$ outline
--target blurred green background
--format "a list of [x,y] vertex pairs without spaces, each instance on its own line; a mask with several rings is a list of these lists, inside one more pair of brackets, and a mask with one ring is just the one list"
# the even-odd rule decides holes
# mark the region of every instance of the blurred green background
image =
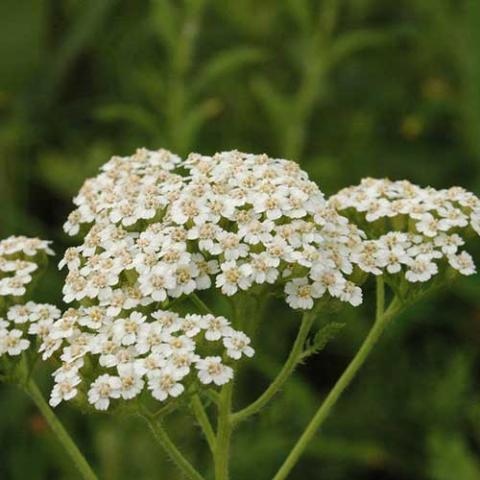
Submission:
[[[0,0],[0,235],[27,234],[54,239],[59,256],[69,242],[60,230],[76,190],[113,154],[131,154],[137,147],[168,148],[181,154],[193,151],[208,153],[234,148],[297,160],[327,195],[366,176],[390,176],[439,187],[460,184],[480,194],[480,2],[476,0],[206,0]],[[480,480],[480,280],[472,278],[409,311],[390,328],[378,348],[293,473],[291,479],[348,480]],[[371,320],[370,293],[367,285],[366,305],[331,317],[347,323],[340,335],[298,372],[273,405],[238,430],[232,459],[234,480],[270,478],[321,400],[359,345]],[[64,405],[57,410],[104,480],[179,478],[173,466],[158,451],[144,425],[135,419],[119,421],[108,416],[86,417]],[[0,478],[7,480],[76,479],[76,473],[30,401],[14,387],[2,385],[0,389]],[[257,345],[258,359],[243,373],[239,404],[255,397],[279,368],[295,333],[298,320],[281,305],[272,306]],[[179,443],[200,466],[207,468],[208,452],[189,416],[169,419]],[[60,303],[61,277],[53,267],[40,288],[39,299]],[[44,373],[44,391],[50,383]]]

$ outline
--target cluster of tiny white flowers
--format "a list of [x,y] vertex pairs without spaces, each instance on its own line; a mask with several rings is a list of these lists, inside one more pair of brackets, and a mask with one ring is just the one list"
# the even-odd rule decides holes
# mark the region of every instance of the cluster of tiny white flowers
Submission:
[[[42,349],[45,360],[59,350],[62,364],[54,373],[55,384],[51,393],[50,404],[54,407],[64,400],[72,400],[78,393],[84,380],[87,385],[85,391],[89,403],[99,410],[107,410],[112,399],[130,400],[141,394],[146,388],[155,399],[162,402],[180,395],[197,380],[203,384],[223,385],[233,379],[233,368],[228,364],[244,356],[251,357],[254,353],[247,336],[231,327],[227,319],[210,315],[189,314],[183,317],[171,311],[158,310],[150,314],[134,311],[125,317],[110,316],[106,308],[99,306],[70,309],[58,320],[42,333]],[[96,364],[93,370],[87,367]]]
[[32,275],[38,268],[38,255],[52,255],[53,253],[49,246],[49,242],[41,240],[37,238],[29,238],[21,236],[13,236],[0,241],[0,297],[22,297],[27,292],[27,287],[32,281]]
[[19,304],[11,306],[8,310],[5,319],[0,318],[0,355],[16,356],[20,354],[31,346],[32,340],[27,337],[29,336],[37,337],[47,326],[52,325],[54,321],[60,317],[60,310],[54,306],[49,304],[41,304],[33,302],[29,302],[25,304]]
[[50,305],[29,302],[25,304],[20,303],[33,279],[35,273],[39,267],[38,263],[42,256],[53,254],[48,242],[35,238],[29,238],[21,236],[7,238],[0,242],[0,314],[4,313],[4,318],[0,317],[0,357],[4,355],[11,356],[17,356],[30,347],[32,341],[26,337],[30,335],[36,335],[36,330],[38,323],[47,320],[51,322],[61,314],[56,308]]
[[329,200],[330,205],[359,225],[368,235],[370,240],[363,242],[354,255],[356,261],[362,269],[375,275],[401,273],[409,283],[426,282],[439,273],[446,265],[463,275],[475,274],[476,269],[472,256],[461,248],[472,233],[480,234],[480,198],[460,187],[439,190],[429,187],[423,188],[406,181],[391,181],[387,179],[365,178],[359,185],[343,189]]
[[310,310],[316,300],[326,294],[355,305],[362,303],[361,290],[349,280],[355,263],[351,253],[362,243],[361,232],[327,204],[321,191],[294,162],[234,151],[207,156],[191,153],[185,161],[165,150],[151,151],[140,149],[132,157],[112,157],[97,177],[87,180],[74,202],[78,208],[70,214],[64,230],[71,235],[84,233],[82,245],[68,249],[60,266],[67,266],[69,271],[64,288],[64,298],[66,302],[96,299],[99,305],[107,307],[110,314],[175,298],[215,286],[228,296],[262,285],[280,286],[290,307]]

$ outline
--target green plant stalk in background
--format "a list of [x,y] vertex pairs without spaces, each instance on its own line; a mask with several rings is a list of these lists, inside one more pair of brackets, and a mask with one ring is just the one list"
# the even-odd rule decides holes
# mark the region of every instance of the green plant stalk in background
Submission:
[[47,403],[36,383],[31,379],[29,379],[25,387],[26,390],[36,405],[61,444],[71,459],[84,480],[97,480],[97,477],[81,452],[58,418]]

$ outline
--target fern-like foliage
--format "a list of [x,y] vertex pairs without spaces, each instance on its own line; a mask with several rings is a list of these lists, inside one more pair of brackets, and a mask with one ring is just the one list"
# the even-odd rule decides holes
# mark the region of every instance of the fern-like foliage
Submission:
[[331,341],[336,337],[345,326],[346,324],[342,322],[331,322],[324,326],[316,332],[314,336],[307,340],[303,351],[299,359],[299,363],[303,362],[309,357],[322,351],[327,345]]

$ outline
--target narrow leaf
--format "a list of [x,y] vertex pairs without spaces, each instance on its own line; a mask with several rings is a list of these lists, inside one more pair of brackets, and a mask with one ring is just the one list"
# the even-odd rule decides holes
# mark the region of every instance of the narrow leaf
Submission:
[[305,32],[309,31],[312,25],[312,14],[310,10],[309,4],[307,0],[287,0],[286,5],[287,10],[288,8],[289,13],[301,31]]
[[396,40],[400,34],[405,33],[404,30],[400,29],[377,31],[364,29],[347,33],[339,37],[333,44],[329,54],[331,64],[336,64],[356,53],[363,50],[388,44]]
[[171,0],[152,0],[152,12],[151,19],[152,25],[163,43],[171,50],[175,50],[175,45],[178,39],[179,19],[179,15],[177,9],[172,4]]
[[265,57],[265,53],[260,49],[249,47],[234,48],[218,53],[203,69],[198,75],[191,88],[198,92],[208,87],[216,81],[225,76],[230,75],[250,64],[257,63]]
[[278,91],[274,85],[262,77],[257,77],[252,84],[252,89],[268,116],[270,121],[276,128],[277,133],[280,133],[285,129],[283,128],[291,118],[289,107],[291,103]]

